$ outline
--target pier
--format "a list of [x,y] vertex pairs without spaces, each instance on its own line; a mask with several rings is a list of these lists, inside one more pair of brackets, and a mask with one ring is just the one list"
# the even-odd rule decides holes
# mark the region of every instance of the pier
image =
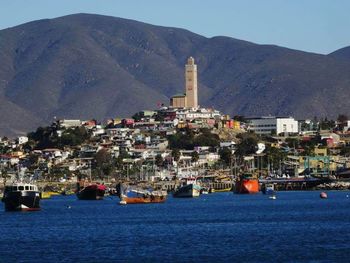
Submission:
[[287,178],[265,179],[259,179],[259,184],[273,184],[275,188],[275,190],[279,191],[298,190],[311,190],[315,188],[317,186],[322,184],[331,182],[331,179],[326,178],[324,179],[314,178],[310,177],[312,178]]

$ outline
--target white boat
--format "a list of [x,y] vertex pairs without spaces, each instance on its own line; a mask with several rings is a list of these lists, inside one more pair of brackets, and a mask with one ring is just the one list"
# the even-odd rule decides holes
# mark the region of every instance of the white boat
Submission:
[[176,197],[190,197],[188,198],[194,197],[198,197],[200,194],[202,188],[201,187],[196,181],[196,178],[186,178],[186,179],[182,186],[181,186],[174,192],[173,196]]

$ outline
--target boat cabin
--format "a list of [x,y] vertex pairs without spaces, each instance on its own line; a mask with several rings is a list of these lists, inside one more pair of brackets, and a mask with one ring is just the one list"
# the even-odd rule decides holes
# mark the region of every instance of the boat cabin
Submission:
[[197,178],[193,177],[188,177],[183,179],[183,183],[182,184],[184,185],[197,184]]
[[27,191],[38,191],[38,189],[36,185],[30,184],[24,184],[18,183],[20,184],[16,184],[5,186],[5,192],[10,192]]

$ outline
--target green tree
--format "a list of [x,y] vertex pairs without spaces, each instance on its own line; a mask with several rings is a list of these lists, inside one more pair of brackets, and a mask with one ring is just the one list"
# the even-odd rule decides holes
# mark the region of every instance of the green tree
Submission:
[[339,129],[342,130],[343,130],[346,125],[347,127],[348,116],[344,114],[339,114],[337,120]]
[[348,120],[348,116],[344,114],[339,114],[337,120],[337,121],[342,123],[347,121]]
[[287,155],[288,154],[279,148],[273,147],[272,147],[269,145],[268,145],[265,150],[266,156],[267,159],[270,164],[270,168],[274,170],[275,170],[279,169],[280,165],[285,159]]
[[116,160],[116,167],[119,169],[123,169],[124,167],[123,159],[126,159],[130,157],[128,153],[124,150],[121,150]]
[[329,120],[326,118],[322,120],[321,120],[319,124],[319,129],[324,130],[333,130],[331,129],[335,128],[335,122],[333,120]]
[[285,140],[288,146],[288,147],[293,148],[298,148],[299,146],[299,140],[298,138],[294,138],[288,137],[289,138],[285,138],[287,139]]
[[242,133],[237,136],[240,140],[241,141],[237,144],[237,148],[235,154],[236,154],[241,157],[245,156],[246,155],[253,154],[256,152],[257,148],[258,139],[255,133]]
[[228,166],[230,166],[231,162],[233,157],[232,150],[226,147],[221,149],[220,149],[219,153],[220,157],[220,160]]
[[350,156],[350,147],[348,146],[344,146],[341,148],[340,155],[348,157]]
[[212,132],[208,129],[202,129],[199,135],[195,136],[193,143],[194,146],[205,146],[214,147],[218,147],[220,143],[220,139],[218,135],[216,134],[210,133]]
[[81,126],[81,127],[72,128],[63,130],[61,137],[58,136],[57,129],[58,128],[54,125],[47,127],[40,127],[34,132],[29,133],[28,136],[30,144],[30,148],[40,149],[49,148],[62,148],[65,146],[74,146],[79,145],[88,139],[90,136],[85,127]]
[[142,121],[140,120],[144,117],[143,116],[142,112],[137,112],[139,113],[135,113],[132,117],[135,121],[136,122]]
[[302,155],[307,156],[312,155],[314,154],[314,150],[315,146],[319,143],[321,143],[321,136],[319,135],[314,136],[316,137],[309,139],[311,140],[305,140],[300,142],[300,146],[302,147],[303,151]]
[[105,149],[101,149],[101,150],[97,152],[95,158],[97,170],[98,170],[100,175],[108,175],[106,176],[110,175],[114,168],[114,165],[112,161],[112,158],[109,152]]
[[199,155],[197,151],[193,151],[191,154],[191,162],[196,163],[197,163],[199,159]]
[[240,122],[244,122],[245,124],[246,120],[245,117],[241,115],[236,115],[232,118],[235,120]]
[[61,146],[76,146],[81,144],[86,141],[89,137],[89,135],[85,127],[77,127],[73,129],[68,129],[64,131],[61,137],[58,141],[60,147]]
[[158,112],[156,116],[155,115],[155,120],[158,121],[159,121],[163,122],[165,118],[163,113],[162,112]]
[[30,169],[34,169],[38,167],[38,163],[39,157],[37,154],[30,153],[28,157],[27,156],[28,162],[28,164]]
[[164,160],[162,156],[160,155],[162,154],[157,154],[155,158],[155,163],[158,167],[162,167],[164,164]]
[[34,132],[29,133],[28,136],[29,140],[33,140],[36,143],[35,148],[38,149],[50,148],[57,147],[57,143],[58,137],[55,128],[51,126],[47,126],[49,127],[38,127],[36,131]]
[[179,133],[172,135],[168,137],[169,145],[171,149],[181,149],[192,150],[194,146],[194,137],[192,133],[189,133],[189,134],[185,132],[184,133],[180,132]]
[[11,148],[7,146],[1,146],[0,144],[0,154],[6,154],[10,152]]

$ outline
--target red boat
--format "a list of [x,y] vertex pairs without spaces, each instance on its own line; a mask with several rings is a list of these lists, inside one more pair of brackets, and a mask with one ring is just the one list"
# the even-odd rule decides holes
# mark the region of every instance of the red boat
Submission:
[[259,192],[259,182],[257,177],[252,175],[253,174],[243,174],[237,178],[235,185],[235,193],[240,194],[254,194]]
[[83,200],[102,200],[104,196],[106,190],[106,186],[104,184],[96,183],[90,183],[86,184],[85,182],[81,182],[81,181],[77,183],[77,195],[78,199]]

